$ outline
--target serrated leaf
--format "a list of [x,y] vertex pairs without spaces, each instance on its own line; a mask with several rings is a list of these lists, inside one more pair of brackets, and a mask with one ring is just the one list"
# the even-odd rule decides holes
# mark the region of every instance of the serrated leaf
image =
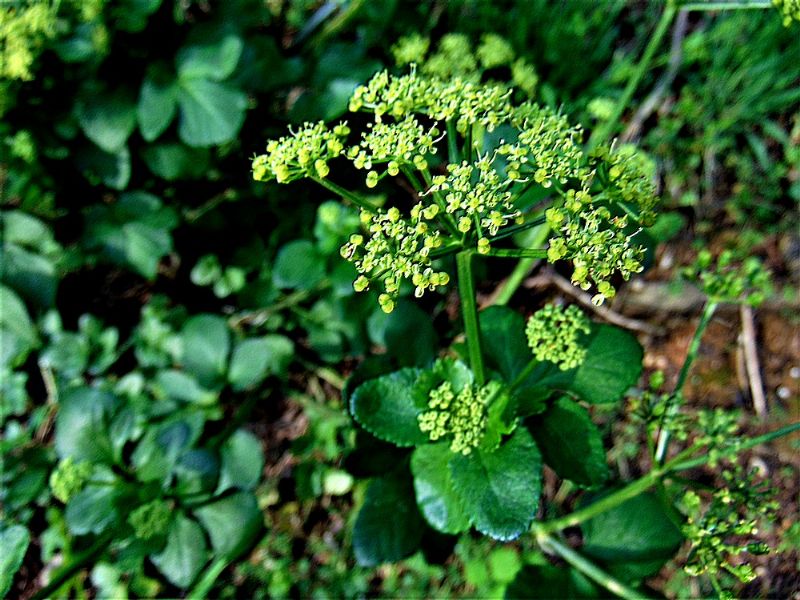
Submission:
[[181,48],[176,57],[178,73],[183,78],[205,78],[217,81],[221,81],[230,75],[235,69],[241,55],[244,45],[243,41],[239,36],[229,35],[217,41],[206,44],[195,44]]
[[151,560],[166,578],[170,582],[180,588],[188,588],[196,578],[200,570],[208,559],[207,545],[201,526],[195,521],[180,513],[172,520],[167,538],[166,546],[162,552],[151,556]]
[[414,553],[419,547],[424,526],[416,504],[410,478],[406,473],[394,473],[389,475],[371,480],[367,489],[364,502],[357,517],[353,533],[353,543],[356,559],[361,566],[373,566],[386,562],[396,562]]
[[422,445],[415,449],[411,458],[411,470],[414,477],[414,488],[417,504],[425,519],[433,528],[444,533],[455,534],[467,530],[470,524],[459,497],[453,488],[448,463],[454,455],[450,450],[448,443]]
[[214,551],[217,556],[232,560],[239,556],[253,542],[260,532],[263,526],[263,518],[254,495],[249,492],[240,492],[203,506],[193,511],[209,534]]
[[137,106],[137,118],[142,136],[148,142],[155,140],[171,123],[177,110],[177,89],[174,82],[166,83],[161,83],[150,77],[146,77],[142,85]]
[[615,574],[626,579],[638,579],[654,574],[673,555],[684,539],[680,530],[671,519],[663,502],[655,493],[647,492],[624,502],[581,524],[584,542],[583,550],[587,555],[603,562]]
[[428,442],[428,436],[419,429],[418,418],[423,409],[415,399],[415,385],[422,371],[414,368],[406,368],[387,375],[369,380],[362,384],[352,393],[350,406],[351,411],[357,421],[368,431],[380,439],[391,442],[399,446],[414,446]]
[[11,525],[13,526],[3,528],[0,532],[0,546],[3,550],[0,554],[0,597],[5,597],[11,587],[15,575],[21,566],[30,541],[30,535],[27,529],[21,525]]
[[581,406],[569,398],[563,397],[555,401],[545,413],[528,421],[528,426],[545,461],[560,477],[570,480],[582,486],[593,487],[604,483],[608,477],[608,469],[605,459],[605,452],[600,432],[591,420],[589,413]]
[[455,455],[449,464],[453,484],[461,499],[472,524],[481,532],[495,539],[504,540],[514,539],[527,530],[534,517],[539,504],[541,489],[541,456],[529,432],[523,428],[518,428],[512,436],[494,452],[485,452],[479,448],[467,456]]
[[203,387],[209,388],[214,387],[224,375],[227,365],[228,356],[230,349],[230,334],[226,321],[217,315],[206,314],[193,317],[187,320],[181,332],[181,336],[183,348],[182,361],[186,370],[194,375]]
[[179,135],[182,141],[191,146],[204,147],[225,143],[235,138],[243,123],[248,100],[244,93],[227,85],[200,78],[181,78],[179,82],[178,101],[180,109]]
[[216,492],[220,493],[230,488],[250,489],[255,488],[260,479],[264,465],[264,457],[260,441],[250,432],[240,429],[227,439],[220,449],[221,457],[221,464],[219,482]]

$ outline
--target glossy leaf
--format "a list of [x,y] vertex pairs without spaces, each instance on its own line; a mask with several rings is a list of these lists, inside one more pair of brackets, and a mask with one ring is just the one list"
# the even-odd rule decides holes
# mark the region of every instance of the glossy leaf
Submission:
[[217,315],[205,314],[190,318],[185,324],[181,332],[181,337],[183,346],[182,359],[183,365],[187,371],[193,374],[203,387],[214,387],[225,374],[230,347],[230,334],[227,324],[223,318]]
[[227,85],[201,78],[181,78],[179,82],[178,101],[180,109],[180,118],[178,130],[181,140],[190,146],[205,147],[221,144],[230,141],[236,137],[244,120],[247,98],[244,93]]
[[216,493],[220,493],[228,489],[234,487],[242,489],[253,489],[260,480],[264,464],[264,458],[261,443],[253,434],[245,430],[240,429],[227,439],[220,449],[221,457],[221,464],[219,481]]
[[30,542],[30,535],[27,529],[21,525],[11,525],[11,526],[0,529],[0,546],[3,550],[0,553],[0,597],[5,597],[11,587],[15,575],[21,566]]
[[455,455],[450,451],[448,443],[422,445],[415,449],[411,458],[411,468],[414,478],[414,489],[418,506],[426,520],[433,528],[445,533],[455,534],[467,530],[470,524],[459,495],[454,490],[448,462]]
[[151,560],[171,583],[181,588],[186,588],[190,586],[208,559],[208,554],[206,542],[201,526],[195,521],[180,513],[172,521],[168,534],[165,548],[159,553],[151,556]]
[[263,518],[253,494],[249,492],[240,492],[194,510],[195,514],[210,536],[212,546],[216,555],[230,560],[234,559],[247,549],[250,544],[255,541],[263,526]]

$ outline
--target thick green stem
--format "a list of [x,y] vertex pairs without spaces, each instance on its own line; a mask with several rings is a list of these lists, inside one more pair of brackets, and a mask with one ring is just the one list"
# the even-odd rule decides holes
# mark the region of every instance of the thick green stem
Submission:
[[340,186],[327,179],[316,177],[312,177],[312,180],[341,197],[352,202],[362,208],[371,212],[375,212],[375,207],[374,207],[359,196]]
[[648,597],[616,579],[572,548],[559,540],[544,533],[537,532],[537,541],[542,549],[549,553],[558,555],[573,567],[616,596],[627,599],[636,600]]
[[654,458],[657,464],[663,464],[666,457],[671,434],[668,425],[671,418],[675,416],[680,407],[680,395],[686,381],[690,369],[697,356],[703,334],[711,320],[718,305],[717,301],[709,300],[705,306],[696,330],[690,344],[686,357],[679,373],[674,392],[670,397],[662,415],[659,431],[657,447]]
[[486,256],[505,258],[536,259],[546,258],[547,254],[547,249],[490,249]]
[[475,382],[479,385],[485,384],[485,370],[481,348],[480,333],[477,310],[476,293],[472,269],[473,250],[463,250],[456,255],[458,286],[464,324],[465,334],[470,364],[475,377]]
[[224,571],[228,564],[227,559],[219,559],[211,563],[209,567],[205,569],[199,580],[187,596],[187,600],[202,600],[208,597],[210,591],[220,574]]
[[676,12],[675,0],[668,0],[665,8],[645,50],[615,107],[610,117],[602,124],[594,130],[587,144],[587,150],[591,150],[608,139],[618,124],[620,118],[627,108],[643,77],[649,68],[654,55],[671,23]]
[[52,575],[49,583],[32,596],[30,600],[43,600],[51,597],[71,578],[77,573],[92,562],[107,548],[115,533],[114,531],[108,531],[97,539],[89,548],[75,555],[71,561],[56,570]]

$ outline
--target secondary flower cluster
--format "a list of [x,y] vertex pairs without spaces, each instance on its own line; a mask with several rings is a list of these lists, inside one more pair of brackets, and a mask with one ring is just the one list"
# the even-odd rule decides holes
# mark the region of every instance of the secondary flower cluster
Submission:
[[591,325],[589,320],[577,306],[571,305],[565,308],[554,305],[547,305],[532,315],[529,319],[526,326],[526,334],[529,346],[538,361],[548,361],[557,364],[561,370],[568,370],[577,367],[584,361],[587,351],[581,340],[581,334],[589,334],[591,330]]
[[415,295],[420,298],[426,290],[432,290],[449,282],[449,275],[444,272],[436,272],[431,266],[430,251],[442,245],[440,233],[429,225],[439,212],[438,205],[424,207],[421,202],[411,209],[411,219],[402,218],[399,210],[394,207],[387,211],[377,210],[373,212],[362,210],[360,214],[361,221],[371,237],[367,240],[360,234],[353,234],[340,251],[342,257],[354,263],[359,276],[354,283],[355,290],[359,292],[368,289],[371,279],[383,278],[384,292],[379,295],[380,306],[387,314],[393,310],[402,279],[410,279],[415,287]]
[[0,11],[0,79],[19,80],[29,80],[33,78],[31,67],[45,40],[56,35],[56,10],[47,3],[40,3],[22,3],[18,6],[2,7]]
[[481,387],[467,383],[460,391],[456,392],[450,381],[446,381],[430,392],[428,404],[429,410],[419,415],[418,419],[420,430],[428,434],[432,442],[448,436],[453,436],[449,447],[452,452],[467,455],[479,445],[486,427],[487,415],[487,402],[494,394],[499,383],[493,382]]
[[59,462],[56,468],[52,473],[49,480],[50,487],[54,497],[66,504],[73,497],[80,492],[89,480],[92,474],[92,465],[85,461],[75,462],[72,457],[67,457]]
[[169,503],[161,499],[157,499],[140,506],[131,512],[128,518],[128,522],[131,526],[136,537],[143,540],[150,539],[164,534],[172,516],[172,508]]
[[329,173],[328,160],[340,156],[344,150],[344,141],[349,133],[349,128],[343,123],[330,129],[321,121],[316,123],[305,123],[297,132],[268,142],[265,154],[254,158],[252,165],[254,179],[261,181],[268,181],[273,178],[279,183],[285,183],[306,177],[317,178],[325,178]]
[[757,257],[747,257],[742,261],[738,261],[735,252],[728,250],[721,252],[715,262],[711,252],[705,249],[700,251],[696,260],[692,265],[684,269],[682,273],[683,277],[698,284],[706,295],[714,301],[738,303],[745,303],[757,307],[771,294],[772,290],[769,273]]
[[752,567],[747,563],[731,562],[729,558],[746,552],[753,554],[766,554],[770,549],[763,543],[754,541],[752,537],[758,533],[758,523],[760,519],[770,520],[779,505],[769,498],[774,492],[765,485],[757,482],[754,473],[746,473],[738,465],[733,469],[722,472],[727,486],[713,492],[709,503],[705,509],[699,495],[693,491],[686,492],[682,502],[683,509],[687,516],[687,521],[683,528],[684,535],[690,540],[692,547],[688,561],[684,568],[692,576],[708,573],[713,576],[723,568],[745,583],[753,580],[756,576]]
[[800,0],[772,0],[772,4],[780,11],[783,24],[786,28],[791,25],[793,21],[800,22]]

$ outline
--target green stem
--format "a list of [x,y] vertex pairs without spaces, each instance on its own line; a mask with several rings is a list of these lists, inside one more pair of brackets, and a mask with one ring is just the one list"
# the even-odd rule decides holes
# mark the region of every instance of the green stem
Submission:
[[713,11],[757,9],[771,9],[773,5],[771,0],[733,0],[735,1],[707,2],[690,2],[680,5],[680,10],[693,11]]
[[520,225],[516,225],[506,228],[494,236],[489,239],[493,242],[504,239],[518,233],[546,223],[545,217],[541,216],[526,222]]
[[616,579],[572,548],[559,540],[544,533],[537,533],[537,541],[543,550],[552,554],[557,554],[572,566],[605,589],[619,597],[632,600],[646,598],[642,593],[635,590]]
[[97,539],[90,547],[74,556],[72,560],[55,571],[50,578],[50,582],[31,597],[31,600],[43,600],[52,596],[71,578],[79,571],[92,562],[105,550],[111,541],[114,535],[115,531],[108,531]]
[[[434,200],[440,208],[440,216],[443,220],[444,225],[455,238],[462,237],[458,230],[457,225],[453,216],[447,212],[446,203],[440,192],[437,191],[432,193]],[[422,173],[427,189],[431,188],[433,184],[431,176],[427,168],[420,171]]]
[[700,445],[695,445],[682,452],[666,465],[654,469],[645,475],[614,492],[587,506],[562,517],[533,525],[535,532],[551,533],[578,525],[631,499],[645,492],[657,483],[659,479],[673,469],[674,465],[678,464],[699,449]]
[[219,559],[211,563],[210,567],[205,569],[200,579],[192,589],[187,596],[187,600],[201,600],[207,597],[213,585],[216,581],[221,573],[224,571],[228,564],[227,559]]
[[512,272],[502,285],[502,288],[495,298],[494,304],[500,306],[506,306],[531,271],[538,262],[538,259],[532,258],[523,258],[517,264]]
[[452,164],[458,164],[460,161],[457,139],[457,134],[454,120],[449,120],[446,122],[448,149],[448,161]]
[[490,249],[486,256],[505,258],[536,259],[542,259],[547,257],[547,249]]
[[669,399],[662,415],[659,430],[657,447],[654,458],[657,464],[663,464],[665,459],[671,434],[669,428],[665,426],[677,412],[680,406],[679,396],[686,381],[690,369],[697,356],[703,334],[711,320],[718,305],[717,301],[709,300],[705,305],[699,322],[689,346],[687,354],[678,376],[674,391]]
[[485,369],[482,357],[476,299],[476,292],[472,269],[472,262],[473,250],[463,250],[456,255],[459,297],[460,296],[468,353],[471,367],[475,377],[475,382],[480,386],[485,383]]
[[370,204],[352,192],[327,179],[316,177],[312,177],[311,179],[322,186],[343,198],[348,200],[360,207],[373,213],[376,209]]
[[620,118],[628,106],[642,79],[650,66],[652,59],[671,23],[676,12],[675,0],[667,0],[666,6],[642,56],[638,63],[621,96],[615,105],[613,113],[607,120],[594,130],[587,144],[587,150],[590,151],[600,144],[606,141],[617,125]]

